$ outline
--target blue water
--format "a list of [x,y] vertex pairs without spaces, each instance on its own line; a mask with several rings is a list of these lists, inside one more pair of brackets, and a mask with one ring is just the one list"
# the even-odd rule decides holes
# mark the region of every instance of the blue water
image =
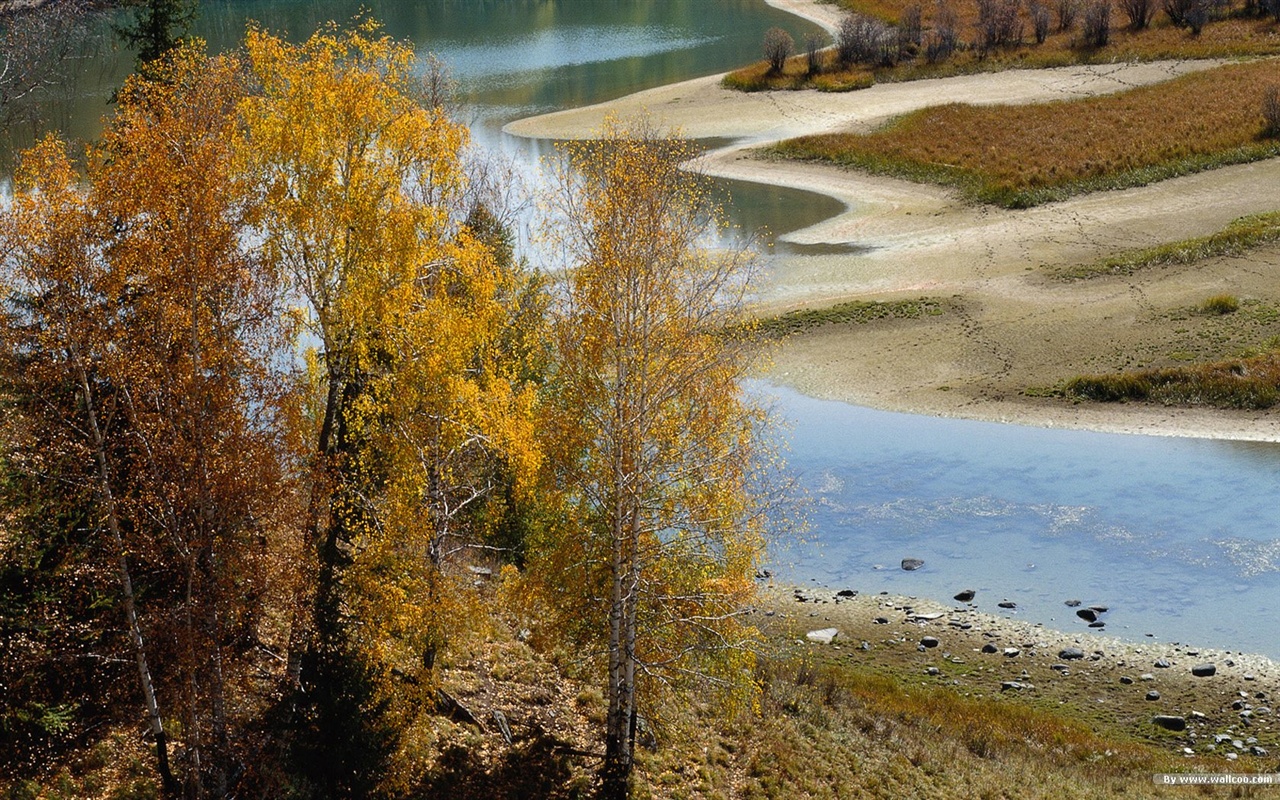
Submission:
[[[809,398],[784,388],[768,387],[779,412],[791,421],[788,459],[810,497],[810,532],[803,543],[780,543],[774,549],[775,569],[783,579],[862,591],[927,596],[944,602],[963,588],[977,589],[978,608],[1072,630],[1086,628],[1063,603],[1070,598],[1110,606],[1105,633],[1131,638],[1145,637],[1280,655],[1280,445],[1065,431],[890,413]],[[903,557],[923,558],[926,567],[909,573],[899,567]],[[1017,602],[1016,612],[996,608],[1002,599]]]

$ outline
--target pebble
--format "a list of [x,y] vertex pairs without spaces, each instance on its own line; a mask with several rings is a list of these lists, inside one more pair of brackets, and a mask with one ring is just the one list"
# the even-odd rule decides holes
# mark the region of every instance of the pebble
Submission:
[[996,653],[998,649],[996,646],[990,643],[987,643],[982,647],[981,652],[991,654]]
[[1134,683],[1133,677],[1125,676],[1121,676],[1119,680],[1121,684],[1130,685]]
[[1146,694],[1145,699],[1149,701],[1155,701],[1160,699],[1161,695],[1157,690],[1151,690]]
[[837,592],[837,597],[853,597],[857,595],[857,591],[849,589],[845,589]]
[[1183,716],[1163,715],[1156,715],[1152,720],[1153,724],[1164,729],[1177,732],[1185,730],[1187,726],[1186,720]]
[[954,600],[967,603],[973,600],[976,595],[976,591],[972,589],[965,589],[954,595]]
[[934,648],[940,645],[940,640],[935,637],[927,636],[920,640],[921,645],[926,648]]
[[1016,609],[1016,602],[1005,600],[1007,601],[1002,601],[997,604],[999,608],[1006,609]]
[[1153,674],[1149,673],[1145,673],[1140,675],[1139,679],[1143,681],[1152,681],[1156,678]]
[[888,624],[889,620],[884,617],[877,617],[872,621],[876,624]]
[[1026,690],[1035,688],[1033,684],[1017,681],[1005,681],[1001,683],[1001,691],[1007,691],[1011,690],[1018,691]]
[[1163,669],[1168,668],[1171,666],[1170,662],[1164,658],[1160,658],[1155,661],[1153,665],[1155,668],[1159,668]]
[[1082,603],[1082,601],[1075,599],[1065,600],[1064,604],[1068,607],[1073,608],[1079,607]]
[[901,562],[901,569],[905,571],[914,571],[924,566],[925,562],[923,560],[915,558],[904,558]]
[[1059,651],[1058,656],[1064,660],[1075,660],[1082,659],[1086,656],[1082,649],[1074,647],[1068,647]]
[[1019,648],[1009,647],[1003,649],[1003,656],[1012,658],[1020,655],[1021,651]]
[[1083,608],[1076,611],[1076,616],[1088,622],[1093,622],[1097,621],[1097,613],[1093,610],[1089,608]]
[[1200,677],[1208,677],[1216,674],[1216,666],[1212,663],[1207,663],[1194,666],[1190,669],[1193,676]]
[[925,668],[925,674],[932,676],[936,676],[940,674],[939,668],[932,666]]

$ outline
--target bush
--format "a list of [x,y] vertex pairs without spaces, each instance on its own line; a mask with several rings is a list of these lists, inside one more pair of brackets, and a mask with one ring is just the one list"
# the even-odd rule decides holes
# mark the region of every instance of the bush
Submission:
[[822,40],[820,36],[816,34],[811,33],[806,35],[805,40],[805,47],[807,74],[812,76],[818,73],[821,68],[820,52],[822,48]]
[[1105,47],[1109,43],[1111,7],[1110,0],[1091,0],[1085,8],[1084,13],[1082,36],[1084,46],[1095,48]]
[[978,17],[976,22],[978,37],[976,44],[981,58],[991,50],[1003,46],[1021,43],[1022,37],[1022,24],[1019,14],[1020,0],[978,0]]
[[795,43],[790,34],[780,28],[772,27],[764,34],[763,48],[765,59],[769,66],[770,73],[777,74],[782,72],[787,59],[794,50]]
[[922,10],[919,4],[912,4],[905,9],[900,16],[897,35],[899,58],[905,58],[915,55],[920,49],[922,42]]
[[1280,136],[1280,86],[1272,85],[1265,90],[1262,105],[1262,114],[1264,121],[1264,134],[1273,137]]
[[1175,26],[1189,28],[1193,35],[1199,35],[1209,16],[1209,0],[1163,0],[1163,9]]
[[1047,37],[1052,23],[1051,13],[1048,7],[1039,2],[1033,0],[1029,7],[1029,14],[1031,18],[1036,44],[1043,44]]
[[1057,0],[1055,4],[1055,9],[1058,20],[1058,32],[1064,32],[1068,31],[1074,27],[1079,7],[1079,0]]
[[931,63],[936,63],[950,57],[956,50],[958,44],[957,25],[957,15],[948,0],[938,0],[938,4],[934,19],[934,29],[926,47],[926,59]]
[[1121,9],[1129,21],[1129,27],[1133,30],[1141,30],[1147,27],[1155,11],[1153,0],[1120,0]]
[[896,49],[897,37],[893,30],[885,23],[870,17],[858,14],[851,14],[843,18],[837,34],[836,46],[838,63],[845,68],[857,63],[891,65],[896,61]]

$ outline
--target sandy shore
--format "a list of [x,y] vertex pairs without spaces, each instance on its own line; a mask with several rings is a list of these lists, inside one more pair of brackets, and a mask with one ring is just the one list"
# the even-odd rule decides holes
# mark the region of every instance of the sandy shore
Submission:
[[[1077,374],[1159,366],[1230,356],[1280,335],[1280,325],[1267,310],[1280,302],[1280,248],[1130,276],[1066,283],[1051,278],[1056,268],[1090,262],[1120,250],[1213,233],[1241,215],[1280,209],[1280,159],[1228,168],[1125,191],[1100,193],[1028,210],[1011,211],[965,203],[948,190],[823,166],[762,160],[751,151],[763,144],[806,133],[875,127],[893,116],[941,102],[1026,103],[1097,95],[1164,80],[1215,65],[1212,61],[1078,66],[879,85],[843,95],[810,91],[745,94],[723,90],[718,75],[665,86],[602,104],[512,122],[507,132],[537,138],[583,138],[597,130],[605,116],[645,113],[693,138],[730,137],[735,144],[710,153],[696,166],[711,175],[797,188],[829,195],[848,206],[843,214],[784,237],[799,244],[856,244],[848,253],[771,256],[774,278],[763,299],[767,311],[816,308],[851,299],[878,300],[926,296],[948,300],[948,312],[925,320],[831,327],[790,339],[779,350],[769,378],[815,396],[893,410],[1050,426],[1151,434],[1280,441],[1280,412],[1218,412],[1143,406],[1078,405],[1032,396]],[[1224,320],[1196,314],[1194,307],[1222,292],[1242,297],[1249,313]],[[776,0],[774,4],[829,26],[835,18],[833,7],[804,0]]]
[[[978,596],[973,602],[942,604],[910,597],[872,594],[841,597],[834,588],[764,586],[754,621],[767,635],[797,640],[818,654],[952,688],[974,697],[1016,696],[1040,705],[1072,706],[1074,715],[1120,727],[1184,753],[1272,765],[1280,735],[1271,707],[1280,689],[1280,665],[1265,657],[1152,640],[1126,641],[1093,631],[1080,619],[1078,631],[1055,631],[1017,618],[1017,609],[990,613],[978,609],[995,607],[996,598]],[[1156,714],[1183,717],[1188,727],[1175,735],[1157,730],[1151,721]],[[808,641],[807,632],[835,628],[839,634],[829,644]],[[1207,664],[1215,666],[1213,676],[1196,677],[1191,668]],[[1147,699],[1154,690],[1160,697]]]

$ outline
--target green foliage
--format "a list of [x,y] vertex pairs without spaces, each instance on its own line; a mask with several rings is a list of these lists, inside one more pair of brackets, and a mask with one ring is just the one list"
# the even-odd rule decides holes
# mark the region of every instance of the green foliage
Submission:
[[116,26],[116,33],[128,47],[136,51],[136,64],[142,70],[189,39],[188,34],[197,14],[197,0],[139,0],[134,4],[132,23]]

